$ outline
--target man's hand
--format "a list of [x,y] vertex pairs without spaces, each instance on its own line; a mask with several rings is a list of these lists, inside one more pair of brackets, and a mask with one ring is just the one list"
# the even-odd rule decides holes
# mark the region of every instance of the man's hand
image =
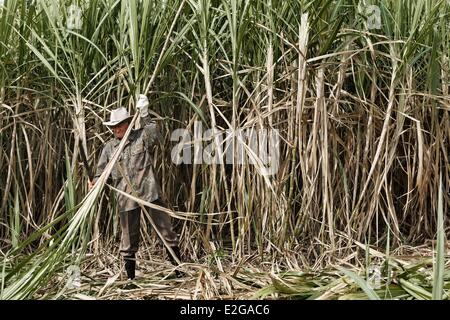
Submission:
[[140,114],[142,117],[146,117],[148,114],[148,106],[149,104],[148,99],[145,95],[141,94],[139,95],[139,99],[136,106],[139,111],[140,109]]
[[89,191],[94,187],[95,183],[94,181],[88,180],[88,189]]

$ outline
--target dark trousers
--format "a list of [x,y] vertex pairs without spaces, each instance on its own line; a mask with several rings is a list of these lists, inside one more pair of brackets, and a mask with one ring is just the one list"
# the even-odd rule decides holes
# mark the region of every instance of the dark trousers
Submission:
[[[120,212],[121,237],[120,250],[121,255],[125,258],[130,257],[134,257],[135,253],[138,251],[140,239],[140,225],[141,209],[140,207],[133,210]],[[164,239],[169,245],[171,247],[178,247],[178,236],[173,229],[170,216],[165,212],[147,207],[145,207],[159,231],[162,235]],[[152,203],[160,206],[164,206],[164,203],[158,199]]]

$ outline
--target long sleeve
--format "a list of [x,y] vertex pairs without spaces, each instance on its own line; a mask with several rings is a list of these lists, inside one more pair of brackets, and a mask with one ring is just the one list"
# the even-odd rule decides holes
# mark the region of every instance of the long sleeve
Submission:
[[96,172],[94,176],[93,182],[95,183],[103,172],[105,168],[109,161],[109,145],[105,145],[105,146],[102,151],[101,155],[97,164]]
[[152,120],[150,116],[144,116],[146,117],[141,117],[141,121],[143,128],[145,136],[145,142],[147,145],[147,147],[151,147],[154,145],[162,142],[162,138],[159,126],[153,121]]

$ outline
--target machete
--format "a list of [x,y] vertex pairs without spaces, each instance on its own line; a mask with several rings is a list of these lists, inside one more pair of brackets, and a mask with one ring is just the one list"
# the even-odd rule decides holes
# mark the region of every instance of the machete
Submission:
[[83,162],[85,168],[88,174],[89,180],[92,181],[94,177],[93,171],[92,170],[87,159],[85,151],[83,147],[81,147],[80,150],[80,155]]

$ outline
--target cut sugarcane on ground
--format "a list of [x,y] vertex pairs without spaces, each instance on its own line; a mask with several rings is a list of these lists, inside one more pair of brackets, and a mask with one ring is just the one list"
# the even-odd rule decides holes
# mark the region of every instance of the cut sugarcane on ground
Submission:
[[[292,268],[275,263],[270,263],[254,256],[244,257],[245,262],[231,262],[226,257],[220,256],[213,259],[201,259],[196,263],[186,263],[180,268],[191,271],[192,275],[179,280],[173,273],[173,267],[158,256],[139,260],[138,274],[133,286],[129,287],[125,276],[117,266],[117,256],[104,253],[96,257],[90,256],[85,259],[88,261],[80,271],[78,283],[67,286],[70,276],[67,272],[59,273],[52,282],[38,291],[35,298],[42,298],[53,296],[62,299],[100,299],[104,300],[127,299],[159,299],[163,300],[180,299],[326,299],[353,300],[362,300],[372,298],[358,284],[357,279],[342,272],[338,266],[318,267],[295,267],[299,262],[292,260]],[[376,266],[379,273],[367,274],[368,268],[363,260],[354,265],[354,255],[343,258],[338,264],[351,270],[370,286],[378,299],[393,299],[404,300],[432,298],[433,276],[433,251],[429,245],[418,247],[401,247],[388,257],[380,252],[373,251],[370,266]],[[444,276],[444,288],[447,293],[450,288],[450,273],[446,262],[447,271]],[[362,247],[355,246],[356,251],[365,251]],[[216,259],[220,261],[221,267],[218,266]]]

